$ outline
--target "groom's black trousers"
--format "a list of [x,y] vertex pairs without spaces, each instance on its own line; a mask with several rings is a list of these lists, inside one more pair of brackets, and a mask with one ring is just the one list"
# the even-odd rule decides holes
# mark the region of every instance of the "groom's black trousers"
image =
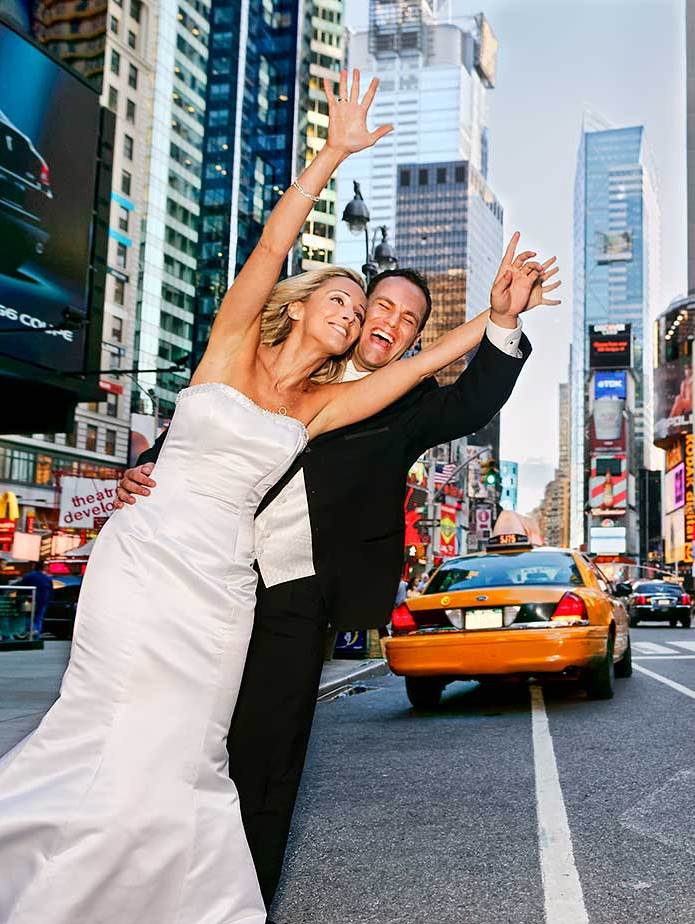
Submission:
[[326,632],[329,616],[316,577],[309,577],[266,588],[259,576],[254,625],[239,695],[228,739],[230,774],[238,789],[243,823],[266,905],[270,907],[279,882],[292,814],[302,772],[314,713],[324,654]]

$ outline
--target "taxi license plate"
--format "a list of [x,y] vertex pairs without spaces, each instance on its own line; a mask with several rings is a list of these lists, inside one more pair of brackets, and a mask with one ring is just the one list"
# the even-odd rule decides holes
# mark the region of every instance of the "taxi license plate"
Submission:
[[467,630],[472,629],[482,629],[503,628],[503,613],[502,608],[490,608],[486,609],[470,609],[465,612],[465,627]]

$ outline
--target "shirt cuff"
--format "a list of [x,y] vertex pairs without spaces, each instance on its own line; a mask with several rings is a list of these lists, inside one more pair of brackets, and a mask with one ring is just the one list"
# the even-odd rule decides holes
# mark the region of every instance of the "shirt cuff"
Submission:
[[522,325],[521,320],[517,317],[517,325],[515,329],[506,328],[496,324],[489,318],[486,325],[486,335],[493,345],[508,355],[521,360],[523,356],[519,346],[522,334]]

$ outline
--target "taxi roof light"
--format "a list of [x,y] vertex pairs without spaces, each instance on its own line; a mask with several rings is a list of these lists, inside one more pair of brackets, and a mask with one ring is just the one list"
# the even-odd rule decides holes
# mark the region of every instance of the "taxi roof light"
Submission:
[[531,549],[533,544],[527,535],[515,533],[502,533],[490,537],[486,544],[488,550],[503,548],[510,549]]

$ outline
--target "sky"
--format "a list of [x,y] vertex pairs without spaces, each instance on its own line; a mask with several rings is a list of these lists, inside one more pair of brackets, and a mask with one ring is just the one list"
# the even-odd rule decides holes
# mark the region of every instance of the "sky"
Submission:
[[[617,126],[644,124],[656,166],[662,230],[660,302],[650,308],[653,318],[686,288],[685,62],[685,0],[451,0],[454,16],[484,12],[499,40],[497,86],[489,93],[490,185],[503,206],[505,237],[520,229],[524,246],[544,256],[558,255],[563,303],[559,308],[539,308],[524,317],[524,327],[535,348],[502,415],[501,457],[520,462],[518,510],[527,512],[540,502],[545,484],[553,477],[558,455],[558,383],[567,380],[572,304],[573,188],[583,111],[595,111]],[[345,0],[346,24],[357,29],[367,28],[369,0]]]

